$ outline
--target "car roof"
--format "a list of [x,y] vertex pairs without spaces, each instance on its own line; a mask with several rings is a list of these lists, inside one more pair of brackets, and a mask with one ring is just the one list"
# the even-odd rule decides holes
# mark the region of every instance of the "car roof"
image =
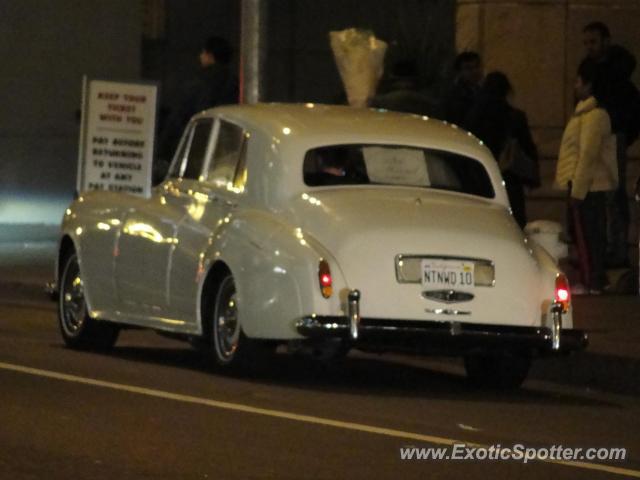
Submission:
[[[254,144],[274,155],[274,161],[263,174],[274,174],[273,165],[281,165],[276,175],[281,183],[289,186],[287,191],[297,188],[301,191],[309,188],[303,182],[301,173],[303,158],[308,150],[322,146],[355,144],[404,145],[452,152],[473,158],[480,162],[488,172],[496,194],[495,202],[508,206],[504,184],[496,162],[488,148],[476,137],[455,125],[429,117],[380,109],[355,108],[347,106],[316,104],[276,104],[258,103],[259,104],[222,106],[202,112],[195,119],[215,116],[242,126],[257,140]],[[290,168],[294,161],[298,164],[298,168]]]
[[479,149],[486,155],[486,150],[479,139],[455,125],[425,116],[388,111],[383,109],[356,108],[345,106],[307,103],[303,104],[260,104],[238,105],[220,107],[203,112],[203,116],[215,114],[227,119],[238,122],[251,129],[261,131],[269,137],[275,137],[285,142],[301,142],[313,138],[315,142],[328,144],[351,140],[357,142],[375,138],[377,143],[387,142],[423,145],[435,148],[449,149],[478,157]]

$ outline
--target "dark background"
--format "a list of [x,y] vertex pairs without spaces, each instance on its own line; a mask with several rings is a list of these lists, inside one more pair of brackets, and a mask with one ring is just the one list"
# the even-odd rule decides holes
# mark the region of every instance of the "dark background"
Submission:
[[[0,90],[3,100],[0,118],[0,241],[42,240],[55,238],[62,213],[72,196],[76,179],[81,80],[83,75],[105,79],[152,80],[160,82],[162,111],[173,109],[181,86],[198,67],[197,57],[204,38],[213,34],[228,38],[236,49],[235,64],[237,68],[240,34],[240,0],[111,0],[107,2],[72,0],[0,0]],[[437,96],[454,48],[454,2],[447,0],[327,0],[270,0],[268,4],[268,49],[265,88],[267,101],[307,101],[331,103],[342,97],[342,88],[329,46],[328,31],[353,27],[371,29],[376,35],[389,43],[388,62],[418,58],[422,86]]]

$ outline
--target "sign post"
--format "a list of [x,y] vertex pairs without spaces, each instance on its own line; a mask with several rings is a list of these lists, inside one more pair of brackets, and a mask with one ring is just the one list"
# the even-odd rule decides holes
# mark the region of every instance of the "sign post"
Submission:
[[150,83],[127,83],[90,79],[84,77],[83,82],[82,119],[80,140],[77,187],[78,193],[93,190],[123,192],[150,197],[158,86]]

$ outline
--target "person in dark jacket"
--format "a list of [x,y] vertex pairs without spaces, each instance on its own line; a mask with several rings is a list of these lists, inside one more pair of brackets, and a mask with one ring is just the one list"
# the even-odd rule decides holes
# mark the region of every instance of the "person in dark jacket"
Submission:
[[389,78],[390,84],[386,92],[379,93],[370,99],[369,106],[373,108],[381,108],[387,110],[431,116],[436,116],[438,112],[435,102],[431,101],[428,97],[419,91],[418,82],[419,71],[415,62],[410,60],[406,60],[395,63],[391,70]]
[[640,132],[640,93],[630,79],[636,67],[636,59],[628,50],[621,46],[612,44],[610,31],[603,22],[592,22],[583,28],[583,41],[588,58],[596,63],[596,83],[600,85],[602,93],[600,102],[610,116],[612,129],[617,141],[617,153],[619,184],[617,190],[609,195],[608,208],[609,218],[608,267],[629,266],[627,241],[630,218],[626,181],[627,148],[636,141]]
[[[500,157],[502,152],[511,138],[515,139],[524,153],[537,164],[538,160],[537,149],[531,135],[526,114],[510,105],[508,98],[513,92],[512,86],[506,75],[501,72],[491,72],[486,77],[479,92],[477,100],[471,109],[463,126],[482,140],[492,153],[497,161]],[[525,186],[533,188],[539,186],[539,179],[531,180],[525,180],[507,170],[502,172],[514,217],[522,229],[527,223],[525,203]]]
[[169,115],[160,135],[159,150],[159,157],[167,167],[173,155],[184,129],[191,117],[198,112],[220,105],[237,103],[239,94],[237,77],[231,69],[229,64],[232,58],[232,48],[226,40],[220,37],[212,36],[207,39],[203,46],[199,55],[200,68],[196,76],[183,86],[177,106]]
[[457,125],[462,125],[474,104],[482,82],[483,76],[482,63],[480,55],[476,52],[470,51],[466,51],[458,54],[454,62],[454,70],[455,78],[452,88],[447,92],[444,104],[444,119]]

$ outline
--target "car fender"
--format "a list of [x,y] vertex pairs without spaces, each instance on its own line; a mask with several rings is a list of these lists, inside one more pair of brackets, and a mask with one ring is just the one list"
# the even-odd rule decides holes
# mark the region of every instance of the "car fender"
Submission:
[[[540,278],[542,298],[540,299],[541,307],[541,326],[551,327],[552,321],[551,307],[555,297],[555,280],[558,275],[562,273],[559,267],[551,255],[541,246],[534,240],[529,238],[528,243],[532,253],[538,264],[540,271]],[[573,328],[572,309],[571,304],[569,310],[563,316],[563,328]]]
[[[335,259],[314,239],[304,234],[300,229],[289,225],[270,213],[253,211],[233,218],[230,222],[222,224],[214,233],[206,250],[202,253],[200,270],[202,274],[199,298],[208,293],[203,290],[205,280],[212,267],[221,261],[228,267],[235,279],[239,306],[239,319],[246,335],[253,338],[287,339],[301,338],[293,326],[300,317],[314,313],[321,314],[337,313],[342,309],[339,291],[346,289],[346,285]],[[318,279],[318,266],[321,259],[327,260],[331,266],[335,292],[328,300],[321,296]]]

